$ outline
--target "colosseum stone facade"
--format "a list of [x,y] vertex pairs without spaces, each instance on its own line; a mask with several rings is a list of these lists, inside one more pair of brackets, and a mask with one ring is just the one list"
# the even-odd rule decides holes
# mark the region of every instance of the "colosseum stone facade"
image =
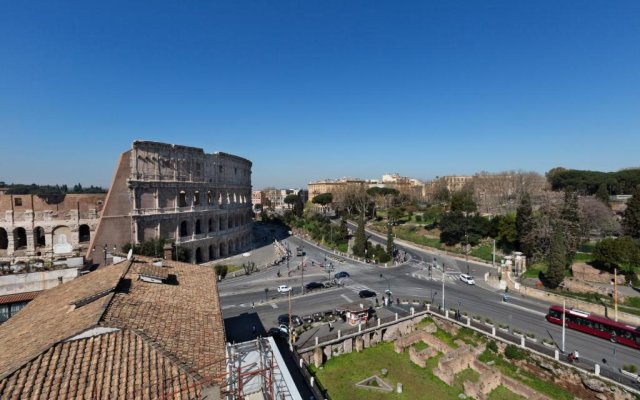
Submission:
[[104,207],[103,214],[91,244],[94,262],[100,264],[104,249],[120,248],[127,243],[140,243],[151,239],[162,238],[173,242],[181,248],[189,249],[191,262],[199,263],[221,258],[242,251],[250,246],[252,225],[251,196],[251,162],[244,158],[220,152],[207,154],[200,148],[145,141],[135,141],[130,149],[121,155]]
[[2,216],[0,220],[0,261],[25,260],[29,258],[43,258],[50,259],[70,256],[76,253],[84,254],[95,231],[106,194],[78,194],[22,195],[0,194],[0,212]]

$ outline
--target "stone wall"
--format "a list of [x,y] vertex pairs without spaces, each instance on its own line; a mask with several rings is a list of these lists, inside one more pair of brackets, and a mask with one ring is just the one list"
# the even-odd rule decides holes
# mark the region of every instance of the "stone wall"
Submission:
[[[609,273],[605,271],[602,271],[591,266],[583,263],[574,263],[571,268],[573,277],[585,281],[599,283],[611,284],[614,279],[614,274]],[[617,279],[617,284],[625,284],[625,278],[622,274],[618,274]]]
[[456,374],[465,369],[470,367],[477,356],[476,352],[473,350],[466,344],[454,350],[450,350],[443,355],[440,359],[437,367],[433,369],[432,373],[449,385],[452,384]]

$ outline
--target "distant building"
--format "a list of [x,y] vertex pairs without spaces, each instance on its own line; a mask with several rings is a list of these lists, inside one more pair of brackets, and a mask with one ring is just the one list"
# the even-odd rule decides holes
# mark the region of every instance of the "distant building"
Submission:
[[392,174],[387,174],[383,175],[381,180],[373,179],[366,180],[355,178],[344,178],[333,180],[329,179],[310,182],[308,186],[309,199],[312,200],[316,196],[325,193],[331,193],[335,197],[348,189],[362,189],[366,190],[373,187],[383,187],[395,189],[402,193],[415,197],[421,197],[423,184],[420,180],[413,178],[403,177],[396,173]]
[[202,263],[241,252],[250,245],[252,222],[251,197],[251,161],[237,156],[219,152],[208,155],[200,148],[145,141],[135,141],[131,149],[121,154],[104,206],[103,214],[91,244],[93,262],[101,263],[103,249],[119,248],[128,243],[136,244],[153,239],[162,238],[173,242],[181,248],[188,249],[193,263]]
[[266,196],[263,190],[255,190],[253,191],[252,192],[252,201],[253,209],[261,209],[265,206],[266,200]]
[[[303,203],[307,201],[308,197],[308,192],[303,189],[287,189],[269,188],[265,188],[260,191],[261,200],[264,208],[270,208],[276,210],[282,210],[290,208],[290,205],[286,204],[284,200],[288,196],[293,194],[301,196]],[[254,191],[254,196],[259,196],[255,193]]]
[[0,326],[0,399],[55,399],[78,398],[105,399],[219,399],[226,380],[225,333],[217,289],[215,272],[211,269],[165,260],[163,267],[155,267],[148,259],[106,266],[72,281],[42,292],[17,315]]

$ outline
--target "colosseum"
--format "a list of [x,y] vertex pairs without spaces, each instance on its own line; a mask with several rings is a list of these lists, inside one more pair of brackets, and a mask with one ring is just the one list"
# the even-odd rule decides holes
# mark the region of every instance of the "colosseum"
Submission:
[[58,194],[40,195],[26,194],[22,195],[1,193],[0,198],[0,211],[3,216],[0,220],[0,262],[18,261],[33,258],[50,259],[70,256],[76,254],[84,254],[95,231],[106,194]]
[[89,257],[97,264],[102,263],[102,255],[106,256],[108,249],[119,248],[128,243],[139,243],[153,239],[162,238],[172,242],[181,249],[188,249],[191,263],[200,263],[224,257],[241,252],[250,245],[252,226],[251,195],[251,161],[240,157],[220,152],[207,154],[200,148],[146,141],[135,141],[131,149],[121,154],[104,206],[100,220],[91,241]]

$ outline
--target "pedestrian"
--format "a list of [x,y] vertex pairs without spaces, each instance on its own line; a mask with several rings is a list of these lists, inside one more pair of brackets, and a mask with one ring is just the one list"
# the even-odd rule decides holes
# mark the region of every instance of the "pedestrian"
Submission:
[[328,327],[329,325],[329,331],[331,332],[333,328],[332,323],[333,322],[329,322]]
[[255,309],[255,302],[252,302],[252,308]]

